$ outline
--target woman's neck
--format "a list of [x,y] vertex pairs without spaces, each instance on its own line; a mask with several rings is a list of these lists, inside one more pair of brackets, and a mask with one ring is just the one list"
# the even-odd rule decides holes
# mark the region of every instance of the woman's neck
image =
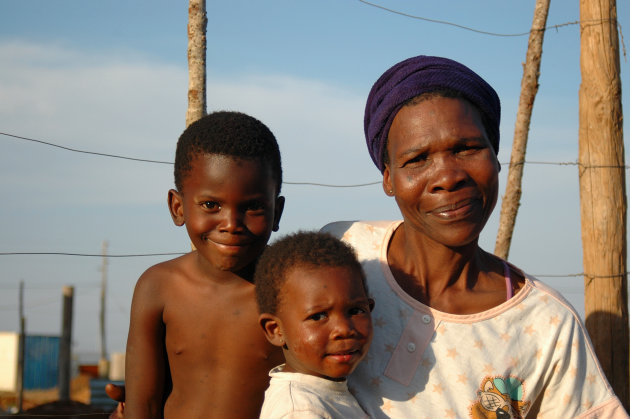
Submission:
[[488,278],[488,272],[494,268],[497,261],[479,247],[476,240],[465,246],[457,248],[447,247],[429,239],[425,236],[412,231],[408,231],[403,222],[394,233],[388,248],[388,262],[393,275],[400,286],[415,299],[437,309],[448,307],[461,306],[461,298],[469,293],[475,292],[480,279],[484,280]]

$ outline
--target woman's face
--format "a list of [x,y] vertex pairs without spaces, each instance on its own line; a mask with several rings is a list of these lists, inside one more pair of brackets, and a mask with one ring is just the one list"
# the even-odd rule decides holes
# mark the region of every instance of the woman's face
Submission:
[[411,228],[427,238],[449,247],[459,247],[475,242],[486,223],[496,203],[498,191],[498,175],[500,167],[483,125],[479,111],[465,99],[434,97],[410,106],[403,106],[394,119],[389,132],[388,143],[389,162],[386,166],[383,176],[383,186],[387,195],[394,196],[400,209],[406,226]]

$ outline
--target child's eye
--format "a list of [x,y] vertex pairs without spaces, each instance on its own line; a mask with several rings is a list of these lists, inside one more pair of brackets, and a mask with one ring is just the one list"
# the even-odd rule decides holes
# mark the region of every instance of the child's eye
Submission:
[[257,201],[256,201],[249,203],[247,206],[247,211],[263,211],[265,208],[265,206],[263,202]]
[[326,313],[322,312],[318,313],[316,313],[308,317],[309,320],[319,321],[323,320],[327,317]]
[[356,315],[363,314],[367,313],[367,310],[365,308],[361,307],[354,307],[349,310],[349,314],[353,316]]
[[201,203],[201,205],[202,207],[208,210],[215,210],[219,208],[219,204],[217,202],[213,201],[205,201]]

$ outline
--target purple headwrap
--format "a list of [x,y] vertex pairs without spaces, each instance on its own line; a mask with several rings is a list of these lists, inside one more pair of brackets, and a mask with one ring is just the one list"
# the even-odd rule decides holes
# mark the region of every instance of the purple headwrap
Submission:
[[455,61],[446,58],[422,55],[404,60],[387,70],[374,84],[367,99],[364,120],[364,128],[368,149],[373,161],[380,170],[384,172],[383,151],[393,119],[405,102],[421,94],[444,89],[456,91],[478,108],[484,118],[485,128],[495,152],[498,153],[499,144],[500,101],[494,89],[478,75],[467,67]]

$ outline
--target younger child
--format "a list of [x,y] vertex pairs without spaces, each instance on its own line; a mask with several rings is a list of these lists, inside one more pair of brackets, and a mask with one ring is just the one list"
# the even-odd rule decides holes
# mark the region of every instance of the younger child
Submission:
[[363,270],[350,246],[325,233],[301,232],[285,237],[267,248],[259,260],[255,273],[256,297],[261,312],[259,320],[267,338],[272,344],[283,348],[285,363],[271,370],[271,380],[262,408],[261,419],[288,418],[362,418],[367,416],[349,391],[345,380],[367,353],[372,336],[371,311],[375,303],[368,297]]
[[177,146],[174,171],[176,188],[168,191],[168,204],[175,226],[185,225],[195,250],[183,256],[151,267],[138,279],[132,302],[126,361],[126,400],[124,414],[126,418],[257,418],[269,380],[267,371],[282,362],[280,351],[268,343],[258,325],[258,315],[252,278],[256,261],[266,246],[272,230],[277,231],[285,199],[279,195],[282,181],[280,153],[274,136],[266,126],[252,117],[236,112],[217,112],[204,117],[187,128],[180,137]]

